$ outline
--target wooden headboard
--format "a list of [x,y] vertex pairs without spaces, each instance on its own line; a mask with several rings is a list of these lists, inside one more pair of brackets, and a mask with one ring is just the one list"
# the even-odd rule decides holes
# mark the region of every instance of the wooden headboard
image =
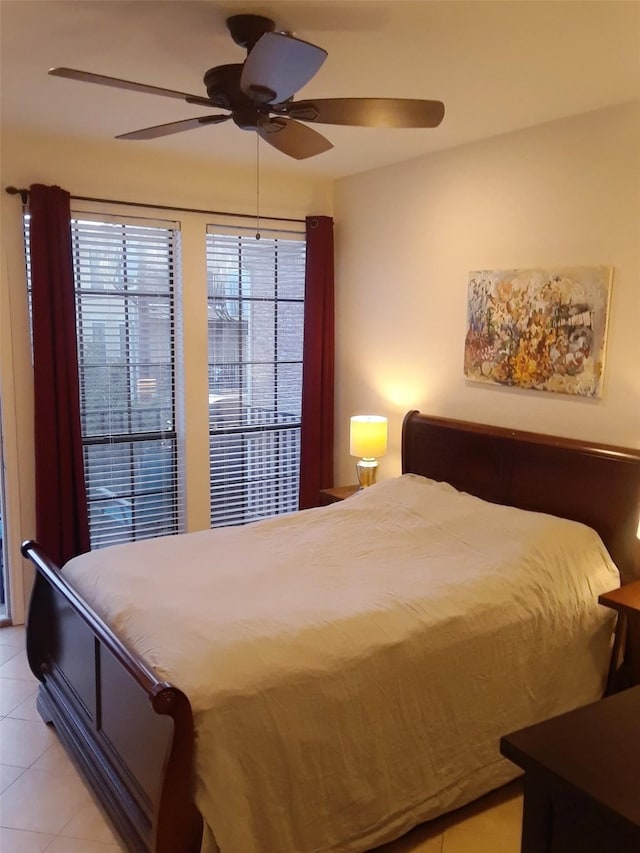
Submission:
[[411,410],[404,418],[402,437],[402,473],[414,473],[449,483],[459,490],[493,502],[568,518],[588,525],[598,532],[621,573],[623,584],[640,577],[640,544],[637,535],[640,506],[640,451],[629,449],[425,415]]

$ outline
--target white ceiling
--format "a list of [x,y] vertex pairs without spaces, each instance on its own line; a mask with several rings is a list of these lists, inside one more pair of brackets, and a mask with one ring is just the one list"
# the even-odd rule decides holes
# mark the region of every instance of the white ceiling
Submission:
[[[334,143],[334,150],[305,161],[295,161],[261,143],[262,164],[333,177],[346,175],[559,118],[640,98],[640,2],[633,0],[595,2],[448,0],[441,2],[298,0],[263,2],[188,0],[0,0],[1,121],[5,128],[27,128],[81,138],[110,139],[118,134],[157,124],[207,114],[207,109],[190,106],[175,100],[49,77],[47,68],[61,65],[204,96],[203,73],[212,66],[245,60],[244,51],[232,42],[224,21],[230,14],[259,13],[275,19],[277,29],[287,30],[328,50],[328,60],[297,97],[406,97],[444,100],[447,114],[438,129],[387,130],[314,125]],[[238,163],[255,161],[256,137],[229,122],[150,141],[116,141],[114,145],[140,146]]]

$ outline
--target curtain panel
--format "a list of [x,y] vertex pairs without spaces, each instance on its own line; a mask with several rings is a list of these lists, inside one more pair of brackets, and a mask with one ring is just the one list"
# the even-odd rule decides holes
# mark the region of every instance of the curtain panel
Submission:
[[333,218],[324,216],[306,218],[306,269],[302,400],[301,447],[299,502],[300,510],[319,505],[319,489],[331,487],[333,482],[334,420],[334,356],[335,342],[334,319],[334,257]]
[[58,187],[35,184],[30,187],[30,254],[31,268],[34,379],[36,539],[46,552],[60,565],[75,555],[90,550],[90,544],[81,435],[75,306],[71,231],[70,194]]

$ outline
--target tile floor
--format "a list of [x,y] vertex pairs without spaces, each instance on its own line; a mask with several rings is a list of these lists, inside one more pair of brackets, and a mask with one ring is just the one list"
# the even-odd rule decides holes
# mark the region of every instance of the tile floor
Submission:
[[[57,740],[55,732],[41,721],[35,707],[36,681],[29,670],[24,649],[24,628],[18,627],[0,628],[0,850],[4,853],[116,853],[127,850],[119,842]],[[379,848],[375,853],[519,853],[522,800],[520,783],[516,782],[452,814],[418,827],[399,840]]]

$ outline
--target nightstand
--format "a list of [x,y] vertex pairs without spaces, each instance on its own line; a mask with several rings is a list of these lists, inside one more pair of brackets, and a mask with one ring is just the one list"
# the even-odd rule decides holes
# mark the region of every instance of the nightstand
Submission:
[[320,490],[320,506],[326,506],[330,504],[342,501],[356,493],[359,489],[359,486],[355,485],[351,485],[347,486],[342,486],[325,489]]
[[618,615],[607,686],[607,694],[640,684],[640,581],[636,581],[598,596],[599,603],[616,611]]

